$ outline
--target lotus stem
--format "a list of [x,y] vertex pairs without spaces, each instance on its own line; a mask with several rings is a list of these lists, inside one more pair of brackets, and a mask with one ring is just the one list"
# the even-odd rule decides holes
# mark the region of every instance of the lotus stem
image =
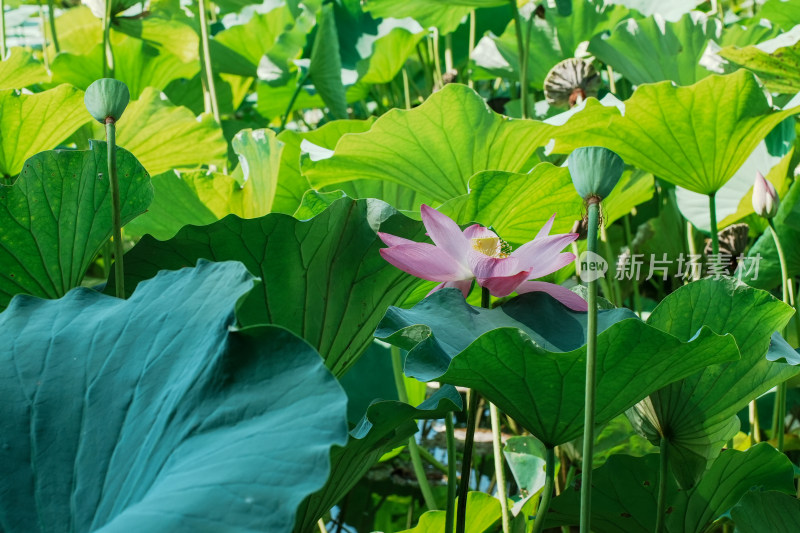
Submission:
[[105,122],[108,170],[112,200],[112,214],[113,236],[115,251],[114,255],[115,261],[115,280],[116,296],[119,298],[125,298],[124,283],[123,252],[121,212],[120,203],[120,195],[116,161],[115,128],[115,121],[112,117],[108,117]]
[[[597,315],[597,280],[592,279],[588,284],[587,348],[586,363],[585,413],[583,443],[580,526],[580,533],[590,533],[591,503],[591,485],[593,458],[595,416],[596,357]],[[588,217],[587,248],[589,252],[597,253],[597,246],[599,210],[599,197],[589,197],[588,202]]]
[[494,465],[496,474],[498,499],[500,498],[503,533],[510,533],[510,525],[508,503],[506,491],[506,487],[504,467],[504,462],[502,452],[502,445],[500,428],[499,423],[499,412],[497,406],[490,402],[490,415],[493,439],[493,443]]
[[555,483],[555,452],[553,447],[546,447],[545,483],[534,523],[532,533],[540,533],[543,529],[552,498],[553,491]]
[[203,54],[204,68],[209,95],[212,114],[217,124],[221,125],[221,121],[211,61],[210,54],[209,40],[208,17],[206,6],[206,0],[198,0],[198,7],[202,50]]
[[462,470],[458,493],[458,499],[456,523],[456,533],[464,533],[466,528],[466,502],[469,489],[469,484],[471,469],[471,463],[478,406],[479,396],[475,390],[470,390],[467,411],[467,423],[463,457],[462,462]]
[[447,487],[447,499],[445,529],[445,533],[452,533],[455,519],[455,507],[456,491],[458,482],[457,475],[457,465],[456,448],[454,430],[454,423],[452,415],[449,412],[445,418],[447,445],[448,469],[447,474],[448,478]]
[[[777,439],[777,447],[779,451],[783,452],[784,448],[785,421],[786,411],[787,386],[785,382],[778,385],[775,400],[774,432]],[[782,299],[785,304],[792,305],[789,290],[789,283],[793,283],[788,276],[788,269],[785,256],[773,219],[769,217],[768,221],[778,255],[781,273],[781,279]]]
[[[414,434],[409,439],[408,446],[413,468],[421,490],[425,503],[429,510],[434,510],[438,509],[433,493],[427,479],[417,443]],[[402,357],[399,348],[391,346],[391,354],[393,373],[399,400],[404,403],[409,403],[408,395],[403,378],[402,363]]]
[[433,58],[434,70],[434,78],[436,86],[440,89],[444,86],[439,51],[439,32],[435,25],[432,29],[432,33],[429,40],[430,46],[430,53]]
[[452,40],[452,35],[453,34],[449,33],[444,36],[445,42],[444,58],[445,62],[445,72],[448,73],[453,70],[453,63]]
[[[474,441],[474,437],[478,418],[478,410],[479,394],[474,390],[469,390],[469,399],[467,409],[467,423],[463,457],[462,462],[462,471],[458,494],[457,516],[456,523],[456,533],[464,533],[466,528],[466,502],[469,489],[469,482],[471,470],[471,464]],[[491,296],[487,288],[481,287],[481,307],[486,308],[490,308]]]
[[5,9],[4,0],[0,0],[0,60],[5,60],[7,48],[6,47],[6,39],[5,16]]
[[410,85],[409,80],[408,73],[405,67],[402,68],[403,87],[405,108],[407,110],[411,110]]
[[662,436],[660,443],[659,464],[659,482],[657,502],[657,509],[655,533],[663,533],[664,529],[666,512],[666,502],[667,484],[669,472],[668,467],[668,457],[667,446],[668,442],[666,437]]
[[421,458],[435,468],[441,472],[446,475],[449,472],[448,467],[439,461],[424,447],[418,447],[420,454]]
[[48,13],[49,23],[51,34],[51,40],[56,54],[60,52],[60,47],[57,35],[55,20],[55,4],[54,0],[47,0],[48,8]]
[[469,15],[469,27],[467,67],[464,72],[463,77],[470,88],[474,88],[474,83],[471,77],[471,71],[470,64],[475,46],[476,28],[476,19],[475,10],[473,9]]
[[715,193],[714,193],[708,195],[709,199],[710,226],[712,247],[712,252],[715,256],[719,254],[719,242],[717,225],[716,208]]
[[[609,300],[616,306],[618,307],[622,305],[622,298],[621,289],[618,281],[616,275],[612,275],[608,281],[610,294]],[[614,260],[613,250],[608,239],[606,229],[604,224],[601,224],[600,229],[600,238],[603,243],[606,254],[609,260]]]
[[292,109],[301,89],[308,77],[308,71],[303,76],[298,82],[287,106],[286,111],[282,119],[281,124],[279,128],[279,132],[283,131],[285,128],[289,118],[292,112]]
[[[638,284],[638,280],[632,280],[633,300],[633,306],[636,313],[641,319],[642,311],[641,299]],[[631,254],[633,254],[633,240],[630,221],[630,216],[628,213],[623,219],[623,224],[627,246]]]
[[522,118],[529,118],[529,114],[527,96],[528,89],[527,84],[527,50],[530,39],[526,39],[527,42],[523,42],[522,31],[523,33],[522,19],[518,9],[516,0],[508,0],[512,10],[512,14],[516,27],[516,36],[520,66],[520,88],[521,110]]
[[105,13],[103,19],[103,69],[104,77],[111,78],[114,76],[114,67],[113,50],[110,39],[110,29],[112,14],[112,0],[106,0],[105,8]]
[[317,523],[320,533],[328,533],[324,520],[320,518]]
[[50,67],[49,60],[47,52],[47,39],[45,27],[46,23],[45,21],[46,19],[43,6],[41,0],[37,0],[39,16],[40,18],[40,28],[42,40],[42,57],[45,68],[49,73]]

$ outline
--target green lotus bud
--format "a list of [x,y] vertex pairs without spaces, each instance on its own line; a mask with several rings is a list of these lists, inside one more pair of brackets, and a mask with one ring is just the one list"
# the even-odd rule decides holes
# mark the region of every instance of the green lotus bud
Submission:
[[775,187],[759,172],[757,172],[752,195],[752,204],[755,211],[759,216],[770,219],[776,215],[778,210],[780,200]]
[[624,169],[624,164],[621,158],[614,152],[602,147],[583,147],[574,150],[568,157],[567,165],[574,185],[580,196],[586,200],[592,197],[606,198],[617,184]]
[[130,100],[130,94],[126,84],[118,80],[110,78],[102,78],[92,83],[86,90],[84,100],[86,108],[93,117],[101,123],[106,123],[107,119],[113,119],[112,122],[116,122],[120,119]]

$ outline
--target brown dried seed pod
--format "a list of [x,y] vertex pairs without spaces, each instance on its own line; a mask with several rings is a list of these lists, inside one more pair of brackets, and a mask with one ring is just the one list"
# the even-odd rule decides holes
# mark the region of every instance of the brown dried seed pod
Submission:
[[564,107],[565,106],[573,107],[580,100],[584,100],[590,96],[596,96],[601,83],[601,79],[591,62],[577,58],[570,58],[560,62],[551,69],[544,82],[544,91],[547,102],[551,105]]

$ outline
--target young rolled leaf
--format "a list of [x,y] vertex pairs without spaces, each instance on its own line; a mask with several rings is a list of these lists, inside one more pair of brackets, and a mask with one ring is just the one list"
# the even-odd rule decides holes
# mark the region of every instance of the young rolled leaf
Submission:
[[[570,311],[547,295],[540,293],[525,294],[494,309],[475,308],[467,304],[458,291],[444,288],[410,309],[390,308],[376,331],[376,337],[409,350],[404,373],[423,381],[438,381],[472,388],[512,417],[547,446],[552,447],[579,437],[583,431],[583,392],[585,381],[585,346],[586,314]],[[596,419],[598,426],[603,425],[661,386],[692,374],[710,364],[738,359],[738,351],[732,336],[720,336],[703,327],[689,343],[638,320],[632,312],[624,308],[598,312],[597,383]]]
[[[3,229],[0,239],[0,309],[4,308],[14,294],[26,294],[55,299],[80,284],[88,267],[102,246],[112,235],[111,197],[107,175],[107,148],[105,142],[95,141],[87,151],[61,150],[41,152],[28,160],[13,186],[0,186],[0,225]],[[123,225],[146,210],[153,196],[149,175],[130,152],[118,147],[117,164],[120,186],[121,214]]]
[[[278,324],[303,337],[323,355],[329,368],[338,376],[342,375],[356,360],[372,340],[372,334],[387,306],[399,304],[419,281],[384,261],[377,251],[384,246],[375,232],[382,231],[418,240],[425,234],[423,225],[400,214],[386,204],[377,200],[353,200],[346,198],[335,201],[325,212],[307,221],[299,221],[287,215],[272,214],[256,219],[241,219],[233,215],[204,227],[187,226],[166,242],[146,236],[125,256],[125,290],[155,275],[159,270],[180,268],[199,259],[242,261],[263,283],[241,300],[237,315],[243,325]],[[301,308],[295,305],[298,301],[305,303]]]
[[235,532],[292,530],[297,504],[323,484],[328,475],[330,447],[346,443],[346,396],[309,344],[282,328],[270,326],[232,332],[235,301],[253,287],[253,278],[241,264],[200,262],[196,268],[164,273],[141,285],[129,300],[120,300],[80,287],[56,302],[20,295],[0,317],[0,332],[16,340],[0,349],[0,392],[9,406],[0,413],[0,430],[6,445],[0,448],[0,527],[10,533],[61,529],[68,523],[76,531],[146,531],[167,530],[186,533],[203,529]]

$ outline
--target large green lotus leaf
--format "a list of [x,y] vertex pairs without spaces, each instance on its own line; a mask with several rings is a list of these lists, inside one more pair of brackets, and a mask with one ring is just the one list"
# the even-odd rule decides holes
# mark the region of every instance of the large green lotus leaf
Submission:
[[334,156],[319,161],[304,171],[313,187],[323,187],[357,179],[383,180],[405,186],[440,202],[466,193],[469,177],[482,170],[520,171],[537,147],[544,144],[551,130],[550,126],[530,120],[508,120],[490,110],[480,96],[464,85],[448,84],[418,107],[408,111],[395,109],[380,117],[366,134],[343,136],[336,146]]
[[679,85],[690,85],[712,73],[699,64],[710,39],[720,39],[723,24],[717,19],[708,17],[703,14],[695,12],[684,16],[676,22],[665,22],[651,17],[639,20],[629,19],[618,24],[610,35],[596,35],[590,42],[588,51],[623,75],[634,85],[670,80]]
[[479,172],[469,180],[469,193],[464,200],[458,198],[443,205],[441,210],[460,224],[475,222],[492,227],[508,242],[520,244],[530,241],[553,214],[557,213],[553,228],[553,233],[565,233],[571,229],[575,220],[581,218],[583,202],[576,192],[566,167],[558,167],[548,163],[540,163],[530,173],[518,174],[508,172],[490,171]]
[[[752,205],[752,190],[756,173],[760,172],[775,185],[780,196],[784,196],[788,189],[786,179],[791,159],[794,152],[793,148],[796,136],[795,129],[796,121],[792,116],[783,121],[760,143],[734,175],[715,195],[717,227],[721,229],[740,220],[754,212]],[[676,192],[677,205],[684,217],[700,230],[710,233],[709,201],[708,196],[677,187]]]
[[[715,520],[727,512],[753,485],[791,493],[793,486],[793,468],[788,458],[766,443],[760,443],[746,451],[726,450],[717,459],[696,487],[681,492],[671,475],[667,482],[667,505],[670,510],[666,520],[666,530],[672,533],[702,533]],[[612,455],[604,465],[593,472],[592,530],[598,533],[646,533],[654,531],[657,505],[659,457],[656,453],[640,457],[626,455]],[[547,527],[578,524],[580,512],[579,488],[566,490],[552,502]],[[792,529],[778,530],[762,529],[758,531],[789,531]]]
[[696,374],[655,392],[629,412],[635,427],[654,444],[660,443],[661,435],[667,435],[670,465],[681,486],[687,488],[694,485],[717,456],[727,440],[735,434],[739,425],[736,413],[760,395],[798,373],[798,369],[788,364],[768,361],[766,356],[772,334],[784,327],[793,313],[793,309],[764,291],[751,288],[731,278],[701,280],[681,287],[661,302],[648,319],[647,324],[666,330],[684,341],[692,338],[700,327],[705,326],[717,333],[734,335],[742,359],[706,368]]
[[[560,61],[575,56],[576,50],[580,44],[605,31],[612,29],[617,22],[633,15],[626,8],[587,0],[579,0],[572,3],[572,13],[568,16],[559,15],[557,9],[546,9],[544,19],[534,16],[528,21],[522,21],[523,36],[530,41],[526,76],[530,84],[538,89],[542,88],[546,77],[552,67]],[[516,23],[511,21],[501,36],[487,35],[480,40],[473,53],[472,58],[478,68],[475,79],[501,77],[513,80],[519,80],[520,66],[519,50],[516,36]],[[488,75],[482,75],[481,71],[485,71]]]
[[653,175],[638,169],[630,169],[625,171],[608,197],[604,199],[601,205],[602,211],[602,220],[607,228],[615,221],[629,214],[633,208],[652,199],[655,192]]
[[182,228],[187,225],[204,226],[220,219],[199,197],[195,183],[205,180],[211,181],[214,177],[209,177],[205,171],[191,171],[178,174],[172,171],[168,171],[157,176],[152,177],[151,182],[154,193],[153,200],[147,211],[127,224],[125,228],[126,235],[138,237],[148,234],[160,240],[165,240],[171,238]]
[[[585,348],[586,313],[572,312],[544,293],[524,294],[497,308],[489,310],[469,306],[457,290],[440,290],[408,310],[391,307],[376,331],[377,337],[409,350],[404,373],[423,381],[433,380],[473,388],[512,417],[550,448],[581,436],[583,430],[583,391],[585,384]],[[658,388],[696,372],[708,365],[739,358],[733,337],[720,337],[704,327],[690,343],[640,321],[627,309],[599,311],[597,358],[597,426],[603,425]]]
[[[14,294],[28,294],[51,298],[59,297],[80,283],[93,258],[112,234],[111,200],[107,174],[106,143],[97,141],[86,151],[44,151],[30,158],[12,186],[0,186],[0,269],[0,308],[5,308]],[[123,224],[145,211],[153,196],[148,174],[131,153],[118,148],[117,164],[120,187],[120,205]]]
[[445,385],[430,398],[415,408],[408,404],[397,401],[383,401],[377,400],[369,406],[366,413],[355,428],[350,433],[350,437],[345,447],[334,449],[331,454],[331,473],[323,488],[305,500],[298,509],[295,533],[305,533],[314,529],[315,524],[354,487],[364,475],[384,454],[405,443],[419,430],[415,419],[436,419],[446,416],[453,411],[459,411],[463,408],[460,396],[453,386]]
[[800,91],[800,26],[795,29],[759,44],[740,48],[732,46],[721,49],[719,55],[733,63],[754,72],[770,91],[787,94],[794,94]]
[[229,193],[226,204],[218,207],[214,203],[204,202],[214,211],[219,213],[221,208],[225,209],[224,214],[232,213],[244,218],[255,218],[271,212],[276,192],[283,143],[277,140],[274,132],[269,129],[248,129],[238,132],[231,143],[239,159],[243,182],[240,186],[224,191]]
[[[495,527],[501,519],[501,510],[500,501],[493,496],[483,492],[472,491],[467,494],[466,517],[465,533],[490,533],[496,531]],[[428,533],[445,531],[446,511],[428,511],[421,516],[418,524],[414,528],[405,530],[399,533]]]
[[269,50],[283,32],[287,24],[291,24],[293,20],[288,7],[280,7],[272,9],[266,13],[254,13],[247,23],[232,26],[216,34],[211,42],[215,45],[211,49],[211,56],[214,63],[215,71],[255,77],[260,60]]
[[[80,5],[63,11],[55,19],[56,31],[61,51],[77,54],[86,54],[96,46],[102,39],[102,22],[92,14],[88,7]],[[49,25],[46,25],[45,30],[49,41],[48,52],[51,59],[56,55]]]
[[240,166],[230,175],[200,170],[176,173],[168,172],[154,178],[153,183],[157,199],[145,215],[138,218],[128,230],[138,236],[149,234],[160,240],[170,239],[184,226],[189,224],[202,225],[216,221],[232,213],[242,218],[257,218],[270,213],[275,195],[283,143],[277,140],[274,131],[266,129],[245,129],[236,134],[232,143],[234,150],[240,159]]
[[199,26],[196,18],[191,18],[180,8],[180,3],[174,0],[150,0],[148,10],[135,17],[119,17],[114,20],[114,29],[119,32],[144,41],[153,46],[175,55],[183,62],[196,62],[200,60],[199,47],[200,49]]
[[28,49],[20,47],[12,47],[7,57],[0,61],[0,90],[11,89],[18,89],[49,81],[50,77],[47,71],[41,62],[35,60],[32,54]]
[[[114,77],[125,83],[128,87],[132,98],[137,99],[147,87],[162,90],[172,81],[181,78],[190,79],[198,73],[200,66],[197,60],[185,60],[169,51],[154,46],[147,41],[120,33],[112,32],[111,39],[115,62]],[[58,83],[69,83],[84,90],[97,79],[103,78],[103,44],[98,44],[87,54],[58,53],[52,63],[53,80]]]
[[[257,72],[258,78],[270,86],[288,88],[294,91],[295,85],[294,81],[301,79],[299,65],[296,61],[300,58],[307,44],[307,38],[317,23],[317,17],[321,4],[315,2],[313,6],[308,3],[288,4],[290,15],[286,20],[283,32],[274,40],[272,45],[259,61]],[[292,9],[293,4],[298,9]]]
[[505,0],[367,0],[364,5],[364,10],[368,12],[375,17],[392,18],[400,19],[410,17],[417,20],[424,28],[437,27],[441,34],[447,34],[453,32],[460,24],[463,18],[476,8],[489,7],[505,4]]
[[356,65],[360,83],[390,83],[404,65],[407,59],[414,51],[416,46],[427,34],[417,24],[410,24],[406,21],[393,20],[389,21],[383,20],[376,29],[377,35],[362,34],[357,45],[360,51],[364,54]]
[[0,90],[0,175],[14,176],[20,172],[26,159],[43,150],[54,148],[82,125],[91,120],[83,102],[83,92],[67,85],[61,85],[55,88],[36,94],[16,94],[14,90]]
[[730,514],[736,525],[736,531],[742,533],[761,533],[765,531],[795,531],[800,530],[800,501],[795,497],[776,491],[767,491],[753,490],[746,493],[732,509]]
[[800,1],[796,0],[767,0],[761,8],[757,11],[756,15],[761,18],[765,18],[774,24],[780,27],[787,32],[797,25],[800,20]]
[[[529,241],[550,217],[553,213],[557,214],[552,231],[557,234],[570,231],[575,221],[583,217],[583,202],[576,192],[567,168],[554,166],[548,163],[540,163],[531,172],[525,174],[491,171],[481,172],[472,177],[469,183],[470,193],[453,199],[442,205],[440,210],[461,223],[478,222],[494,228],[509,242],[519,244]],[[603,221],[607,226],[630,212],[632,208],[652,198],[654,183],[652,175],[636,170],[624,173],[607,200],[603,201]]]
[[773,112],[760,86],[751,73],[741,70],[726,76],[712,75],[691,86],[675,87],[668,81],[640,86],[629,100],[624,102],[624,114],[614,107],[606,107],[589,98],[585,108],[571,117],[566,124],[554,129],[555,153],[568,153],[580,146],[603,146],[617,152],[626,162],[681,187],[703,194],[715,193],[731,178],[757,146],[782,120],[800,111],[800,107]]
[[[276,139],[284,144],[280,162],[278,183],[273,206],[273,211],[291,214],[300,206],[303,196],[311,187],[307,179],[302,175],[301,168],[302,149],[303,141],[307,141],[324,149],[333,150],[341,137],[347,133],[362,133],[370,129],[375,119],[370,118],[366,120],[348,120],[332,121],[314,130],[306,132],[297,132],[290,130],[283,130]],[[392,205],[397,206],[392,201],[384,200]]]
[[226,159],[227,147],[220,128],[210,115],[205,115],[199,120],[186,108],[172,105],[168,100],[163,100],[158,90],[146,88],[139,99],[130,103],[117,128],[117,144],[132,152],[152,176],[175,168],[214,165],[221,167]]
[[[384,246],[375,233],[380,231],[421,241],[425,231],[422,224],[397,213],[391,206],[377,200],[360,200],[340,199],[313,219],[301,222],[285,214],[272,214],[256,219],[241,219],[233,215],[204,227],[187,226],[169,241],[161,241],[145,236],[125,257],[126,290],[144,279],[152,278],[159,270],[179,268],[200,258],[242,261],[264,284],[243,299],[237,316],[242,324],[278,324],[303,337],[322,354],[334,374],[341,375],[352,365],[371,341],[374,329],[388,306],[399,303],[419,281],[386,262],[377,251]],[[305,302],[301,307],[290,302]]]
[[163,273],[143,284],[129,300],[121,300],[80,287],[56,302],[20,295],[0,317],[0,331],[16,340],[0,350],[0,388],[5,404],[0,421],[5,446],[0,450],[0,488],[4,495],[0,508],[0,527],[9,533],[69,529],[82,532],[168,531],[291,531],[297,504],[323,484],[328,474],[330,446],[346,443],[345,395],[311,346],[284,329],[271,326],[232,332],[235,301],[253,286],[252,277],[240,263],[201,263],[195,268]]
[[334,119],[344,119],[348,117],[346,96],[342,76],[342,69],[337,29],[335,23],[332,4],[325,4],[321,10],[318,18],[317,29],[311,53],[308,74],[315,88],[327,106]]
[[[738,269],[736,275],[751,286],[766,289],[773,289],[781,284],[781,268],[773,236],[771,231],[765,231],[758,239],[748,252],[749,262]],[[793,276],[800,271],[800,249],[790,244],[800,238],[800,188],[796,180],[790,187],[787,194],[782,198],[778,212],[773,220],[786,257],[788,272],[787,276]]]

